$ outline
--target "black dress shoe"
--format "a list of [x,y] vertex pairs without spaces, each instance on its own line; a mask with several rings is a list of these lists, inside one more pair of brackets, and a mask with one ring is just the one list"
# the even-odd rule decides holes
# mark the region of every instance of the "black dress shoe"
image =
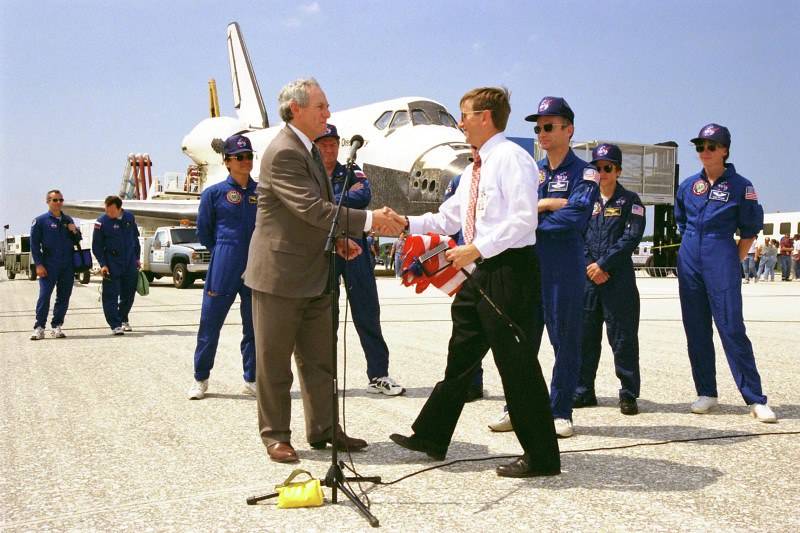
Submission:
[[559,467],[544,469],[531,467],[525,456],[523,456],[509,464],[500,466],[496,468],[497,475],[501,477],[522,478],[528,477],[551,476],[559,475],[561,472]]
[[482,385],[476,385],[472,384],[469,388],[466,395],[465,402],[468,403],[484,398],[484,394]]
[[[367,447],[368,443],[364,440],[347,436],[343,429],[339,426],[337,431],[336,448],[339,451],[359,451]],[[320,450],[325,449],[329,443],[333,444],[332,438],[319,441],[311,442],[310,445],[313,449]]]
[[635,415],[639,413],[637,402],[635,398],[628,398],[626,397],[619,400],[619,404],[620,410],[623,415]]
[[594,392],[586,392],[588,393],[576,394],[573,399],[573,408],[593,407],[598,405],[598,401]]
[[400,446],[409,450],[422,452],[426,454],[430,457],[438,461],[444,460],[446,456],[447,447],[443,447],[414,435],[408,437],[398,434],[391,434],[390,439]]

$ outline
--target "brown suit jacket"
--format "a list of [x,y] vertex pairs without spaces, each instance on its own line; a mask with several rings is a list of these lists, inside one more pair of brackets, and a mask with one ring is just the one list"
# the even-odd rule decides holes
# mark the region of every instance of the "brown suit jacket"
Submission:
[[[324,246],[335,211],[330,181],[298,137],[290,128],[284,127],[266,149],[262,159],[258,188],[258,209],[244,277],[245,284],[255,290],[283,297],[305,298],[318,296],[324,292],[327,283],[329,259],[324,252]],[[349,227],[356,239],[362,235],[366,219],[366,211],[343,208],[338,228]]]

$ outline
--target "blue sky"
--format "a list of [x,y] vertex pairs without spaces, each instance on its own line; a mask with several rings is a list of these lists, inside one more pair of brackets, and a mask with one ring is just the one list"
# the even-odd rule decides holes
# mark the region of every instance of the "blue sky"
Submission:
[[800,211],[800,192],[794,159],[800,137],[793,130],[800,122],[800,1],[668,1],[541,2],[497,0],[493,2],[283,1],[244,2],[176,1],[101,2],[88,0],[23,2],[0,1],[0,157],[0,224],[11,223],[13,232],[25,232],[32,217],[44,211],[43,193],[52,186],[62,189],[68,199],[93,199],[117,192],[127,153],[150,152],[156,173],[185,170],[190,161],[180,151],[181,138],[208,113],[207,80],[216,78],[223,114],[234,115],[224,35],[228,21],[239,21],[273,122],[277,124],[276,95],[285,81],[312,74],[321,82],[334,109],[343,109],[378,100],[414,95],[434,98],[455,112],[461,95],[474,86],[504,84],[513,91],[509,135],[532,136],[531,125],[522,120],[544,95],[565,95],[576,113],[576,140],[605,139],[645,143],[678,140],[682,178],[700,169],[688,140],[707,122],[718,122],[732,129],[731,159],[739,172],[754,182],[766,211]]

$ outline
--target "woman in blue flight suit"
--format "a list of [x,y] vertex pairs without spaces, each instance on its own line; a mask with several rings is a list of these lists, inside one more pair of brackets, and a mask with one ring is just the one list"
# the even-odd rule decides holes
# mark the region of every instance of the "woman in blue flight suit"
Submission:
[[638,414],[637,398],[640,390],[638,331],[640,311],[640,304],[631,255],[640,242],[645,228],[645,210],[637,194],[624,188],[617,180],[622,170],[622,153],[618,146],[611,144],[600,144],[593,150],[591,163],[597,168],[600,176],[600,199],[595,203],[585,235],[586,280],[585,284],[581,372],[574,399],[574,408],[597,405],[594,384],[601,353],[602,327],[606,322],[607,334],[614,356],[616,374],[620,381],[619,408],[624,415]]
[[73,259],[73,245],[82,238],[72,218],[61,211],[63,196],[60,191],[53,189],[47,195],[48,211],[33,220],[30,235],[30,249],[37,273],[39,286],[39,295],[36,306],[36,320],[31,340],[43,340],[52,292],[56,288],[56,297],[51,324],[53,337],[62,339],[66,336],[61,330],[68,308],[74,280]]
[[243,336],[240,346],[243,364],[244,393],[255,397],[255,349],[252,317],[251,290],[243,284],[242,275],[246,266],[250,241],[254,230],[257,207],[256,182],[249,176],[253,166],[253,153],[250,139],[241,135],[233,135],[225,141],[223,150],[225,163],[230,173],[226,180],[205,189],[202,193],[197,221],[199,240],[212,254],[204,286],[201,316],[194,359],[194,382],[188,393],[189,399],[202,399],[207,391],[210,372],[213,366],[222,326],[235,298],[239,294]]
[[140,265],[140,251],[139,234],[134,215],[121,209],[122,201],[118,196],[108,196],[105,200],[106,213],[96,220],[93,233],[92,250],[100,266],[103,275],[102,288],[102,299],[104,315],[114,335],[122,335],[126,331],[132,331],[129,322],[129,313],[134,301],[136,292],[138,269]]
[[[703,127],[693,140],[704,170],[684,181],[678,188],[675,205],[675,216],[682,238],[678,256],[679,293],[692,373],[698,397],[691,407],[692,413],[705,414],[718,404],[715,369],[715,353],[712,336],[712,316],[716,324],[733,377],[753,416],[763,422],[776,422],[776,416],[767,405],[767,398],[763,393],[751,343],[746,333],[742,312],[741,271],[740,263],[763,225],[763,211],[752,183],[737,173],[733,164],[727,163],[731,139],[728,129],[713,122]],[[733,234],[738,230],[741,238],[737,246]]]

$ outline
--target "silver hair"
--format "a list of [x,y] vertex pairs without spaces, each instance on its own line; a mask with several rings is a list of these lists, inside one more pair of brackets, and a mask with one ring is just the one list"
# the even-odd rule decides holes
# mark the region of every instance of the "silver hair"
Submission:
[[288,123],[293,119],[290,104],[293,101],[301,107],[307,106],[309,102],[309,89],[312,87],[320,87],[318,82],[313,77],[311,78],[294,80],[283,87],[278,97],[279,109],[279,114],[282,120]]

